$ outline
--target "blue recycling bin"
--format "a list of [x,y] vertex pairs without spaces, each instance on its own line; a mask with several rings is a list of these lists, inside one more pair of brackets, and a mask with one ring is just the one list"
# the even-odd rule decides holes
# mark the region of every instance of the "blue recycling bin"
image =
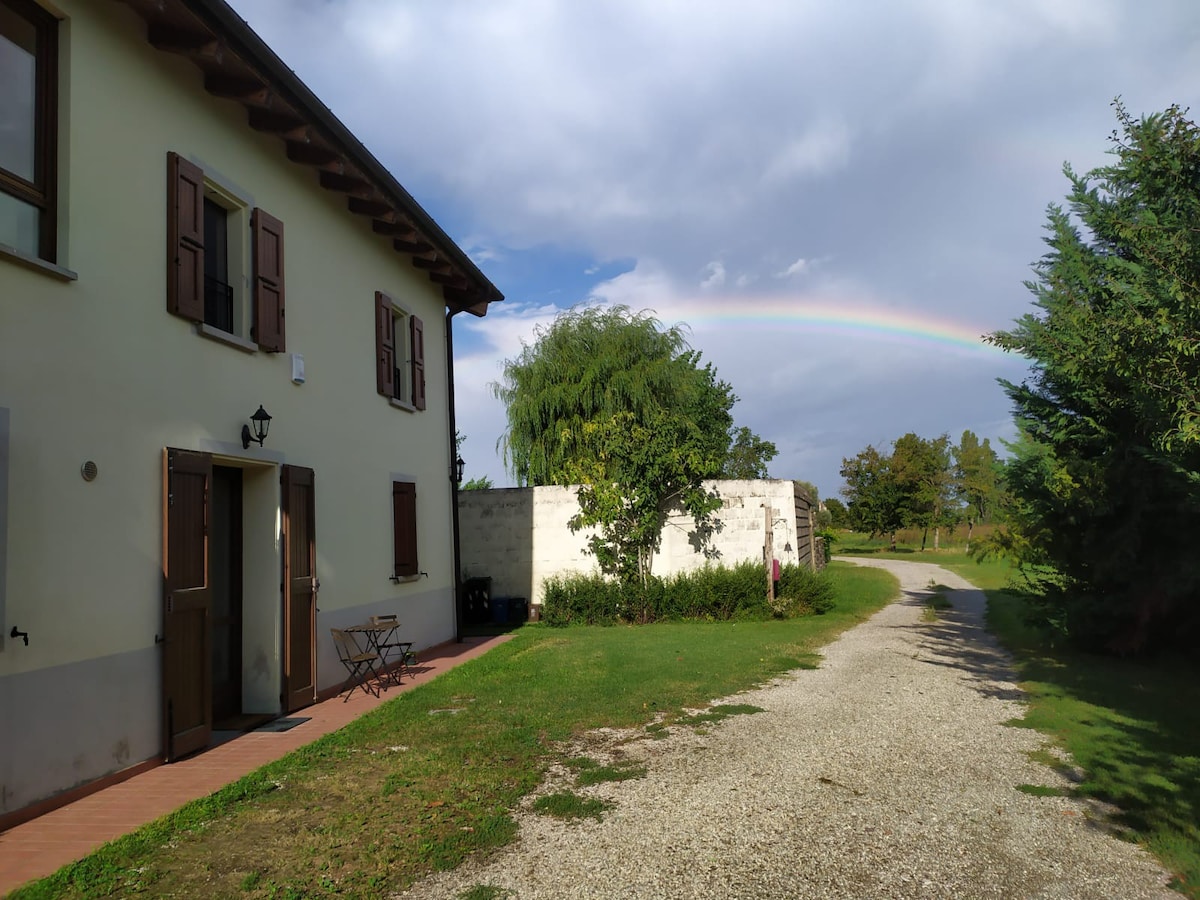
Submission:
[[507,624],[509,617],[509,597],[493,597],[491,603],[492,621],[497,624]]

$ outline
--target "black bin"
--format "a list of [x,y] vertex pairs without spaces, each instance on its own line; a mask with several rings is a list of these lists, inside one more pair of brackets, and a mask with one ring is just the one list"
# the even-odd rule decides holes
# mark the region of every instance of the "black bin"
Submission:
[[492,614],[491,608],[492,604],[491,591],[492,577],[475,577],[465,580],[463,587],[464,591],[463,604],[463,623],[471,625],[482,624],[490,621]]
[[523,597],[510,597],[508,603],[508,621],[512,623],[522,624],[528,620],[528,606],[527,599]]

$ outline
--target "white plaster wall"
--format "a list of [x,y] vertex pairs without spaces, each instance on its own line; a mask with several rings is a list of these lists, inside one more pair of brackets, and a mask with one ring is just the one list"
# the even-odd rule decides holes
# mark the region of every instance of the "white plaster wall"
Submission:
[[[247,484],[247,514],[256,529],[246,548],[245,606],[279,626],[278,465],[310,466],[316,472],[319,686],[336,685],[344,674],[329,645],[328,624],[377,611],[397,612],[418,648],[454,637],[452,536],[444,308],[439,289],[346,207],[345,196],[320,189],[314,171],[287,161],[282,141],[250,130],[243,107],[208,96],[193,64],[148,46],[144,23],[124,4],[61,0],[63,69],[61,147],[61,266],[78,273],[77,281],[63,281],[0,257],[0,406],[9,410],[6,603],[6,623],[30,632],[30,646],[0,647],[0,769],[12,779],[0,788],[0,812],[38,798],[13,788],[24,765],[53,763],[43,755],[65,755],[79,782],[158,753],[156,704],[128,704],[115,690],[109,712],[128,727],[112,736],[113,747],[88,746],[77,695],[17,692],[17,676],[42,675],[44,685],[66,684],[52,673],[118,671],[121,660],[153,648],[161,626],[163,447],[202,450],[271,465],[261,483]],[[198,336],[194,325],[165,312],[167,151],[191,158],[246,191],[251,201],[285,222],[286,348],[305,356],[307,384],[292,384],[289,354],[248,353]],[[390,293],[424,321],[427,412],[393,409],[375,388],[374,291]],[[403,471],[417,483],[420,579],[393,585],[391,475]],[[266,676],[244,685],[247,702],[278,705],[278,640],[243,648],[251,671],[264,658]],[[260,403],[274,416],[265,448],[241,449],[239,429]],[[58,741],[12,742],[32,718],[53,714]],[[78,474],[85,459],[97,462],[100,477],[88,484]],[[143,673],[157,685],[157,670]]]
[[[594,558],[585,552],[589,532],[571,533],[567,523],[578,510],[575,487],[544,486],[463,492],[459,496],[461,546],[464,577],[491,576],[494,596],[525,596],[535,603],[542,602],[544,580],[555,575],[598,571]],[[721,509],[714,515],[719,527],[711,543],[712,556],[707,557],[693,546],[689,537],[694,526],[687,514],[672,515],[664,526],[661,546],[651,565],[655,575],[666,575],[695,570],[709,562],[734,565],[746,560],[763,561],[767,506],[772,510],[775,556],[783,563],[802,562],[803,550],[799,545],[794,482],[781,480],[726,480],[705,483],[723,499]]]

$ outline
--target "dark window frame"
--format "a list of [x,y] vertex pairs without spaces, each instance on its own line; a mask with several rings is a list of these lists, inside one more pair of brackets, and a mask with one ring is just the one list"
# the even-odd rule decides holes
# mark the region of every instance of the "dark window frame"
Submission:
[[424,325],[421,319],[382,291],[375,291],[375,316],[377,392],[399,407],[411,411],[426,410],[424,350]]
[[203,200],[204,242],[204,323],[227,333],[235,334],[233,306],[233,291],[230,283],[229,262],[229,249],[230,211],[206,195]]
[[58,57],[58,18],[29,0],[0,0],[0,5],[6,6],[18,16],[33,25],[36,31],[35,70],[34,177],[32,182],[0,167],[0,192],[38,209],[38,237],[37,258],[52,264],[58,263],[57,195],[59,62]]

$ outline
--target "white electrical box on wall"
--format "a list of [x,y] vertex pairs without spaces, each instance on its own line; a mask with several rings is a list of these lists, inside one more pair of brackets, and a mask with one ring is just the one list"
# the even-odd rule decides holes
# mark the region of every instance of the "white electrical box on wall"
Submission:
[[292,373],[292,381],[297,385],[305,383],[305,365],[302,355],[295,353],[291,353]]

